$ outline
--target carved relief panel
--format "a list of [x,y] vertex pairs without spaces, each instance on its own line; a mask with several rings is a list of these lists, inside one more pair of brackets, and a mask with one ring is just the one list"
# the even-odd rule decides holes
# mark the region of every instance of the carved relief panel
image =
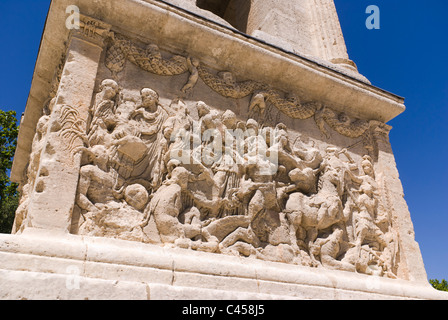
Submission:
[[[68,107],[54,108],[41,120],[39,129],[51,124],[52,116],[61,120],[56,131],[66,139],[67,153],[82,154],[77,192],[73,213],[72,234],[115,238],[223,254],[227,254],[313,267],[319,267],[372,274],[395,278],[399,248],[385,181],[375,165],[378,158],[378,141],[387,139],[389,127],[382,123],[353,118],[317,101],[307,101],[303,97],[271,87],[256,80],[240,80],[233,73],[204,65],[199,58],[161,51],[156,44],[142,44],[115,33],[111,38],[98,74],[97,93],[89,110],[86,133],[79,129],[76,113]],[[37,151],[43,130],[37,130],[35,142]],[[28,181],[35,179],[31,168]]]

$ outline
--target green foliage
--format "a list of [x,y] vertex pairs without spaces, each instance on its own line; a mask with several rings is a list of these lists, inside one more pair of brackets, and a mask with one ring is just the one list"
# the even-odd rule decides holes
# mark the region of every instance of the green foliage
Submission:
[[439,280],[435,279],[430,279],[429,281],[432,286],[436,289],[442,291],[447,291],[448,293],[448,282],[444,279],[440,282]]
[[11,233],[12,227],[14,222],[15,212],[18,206],[19,198],[18,194],[14,194],[16,195],[9,197],[5,200],[0,208],[0,233]]
[[18,129],[16,115],[16,111],[6,111],[0,110],[0,233],[7,233],[11,232],[14,216],[18,203],[18,199],[17,184],[11,182],[9,178],[9,173],[12,166],[13,159],[17,143]]

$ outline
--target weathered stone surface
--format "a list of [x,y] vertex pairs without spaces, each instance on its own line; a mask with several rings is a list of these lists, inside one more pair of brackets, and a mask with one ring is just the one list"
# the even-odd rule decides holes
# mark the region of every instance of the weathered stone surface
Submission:
[[[0,235],[0,299],[93,299],[97,300],[148,299],[156,300],[163,299],[211,300],[218,299],[256,299],[260,300],[275,299],[350,299],[354,300],[375,299],[446,299],[445,295],[436,291],[426,282],[413,282],[373,276],[368,277],[350,272],[309,268],[253,259],[241,259],[237,257],[212,255],[191,250],[168,248],[120,240],[63,235],[41,230],[29,229],[22,235]],[[63,244],[66,250],[60,250]]]
[[[203,298],[229,297],[234,298],[379,299],[383,298],[436,299],[445,297],[429,287],[388,138],[390,127],[385,123],[403,111],[403,99],[369,85],[348,58],[332,0],[288,1],[270,11],[273,1],[252,1],[249,9],[230,0],[224,8],[214,1],[171,1],[175,6],[157,1],[76,1],[82,13],[80,30],[61,30],[67,0],[52,1],[31,95],[46,89],[48,95],[29,100],[21,130],[12,176],[21,186],[21,200],[12,235],[0,237],[0,254],[6,258],[0,265],[0,279],[8,284],[22,278],[13,291],[0,291],[4,298],[51,298],[68,299],[104,297],[142,299],[184,298],[193,292],[203,292]],[[73,279],[65,268],[76,271],[83,286],[73,292],[62,284]],[[57,290],[47,296],[30,288],[53,279]],[[301,33],[289,32],[299,15]],[[263,43],[238,32],[234,28],[267,41]],[[268,44],[266,35],[282,41]]]

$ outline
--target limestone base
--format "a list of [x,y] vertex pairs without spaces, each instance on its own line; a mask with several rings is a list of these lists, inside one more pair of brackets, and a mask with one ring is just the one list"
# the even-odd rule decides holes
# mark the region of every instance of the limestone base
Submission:
[[20,299],[101,300],[239,300],[300,299],[345,300],[426,299],[435,300],[448,299],[448,294],[435,290],[427,283],[388,279],[346,272],[304,267],[222,255],[102,238],[95,238],[53,233],[36,229],[28,229],[23,235],[0,235],[0,299],[16,300]]

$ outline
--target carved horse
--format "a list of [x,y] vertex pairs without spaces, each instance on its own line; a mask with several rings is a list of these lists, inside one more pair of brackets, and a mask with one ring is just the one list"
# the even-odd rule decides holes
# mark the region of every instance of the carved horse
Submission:
[[306,242],[309,248],[316,239],[320,231],[326,229],[339,223],[343,220],[343,207],[341,199],[344,188],[344,167],[327,167],[323,174],[319,177],[319,184],[318,193],[311,196],[307,196],[299,192],[291,194],[286,204],[285,211],[290,214],[294,213],[302,218],[300,219],[295,219],[295,228],[304,228],[306,231]]

